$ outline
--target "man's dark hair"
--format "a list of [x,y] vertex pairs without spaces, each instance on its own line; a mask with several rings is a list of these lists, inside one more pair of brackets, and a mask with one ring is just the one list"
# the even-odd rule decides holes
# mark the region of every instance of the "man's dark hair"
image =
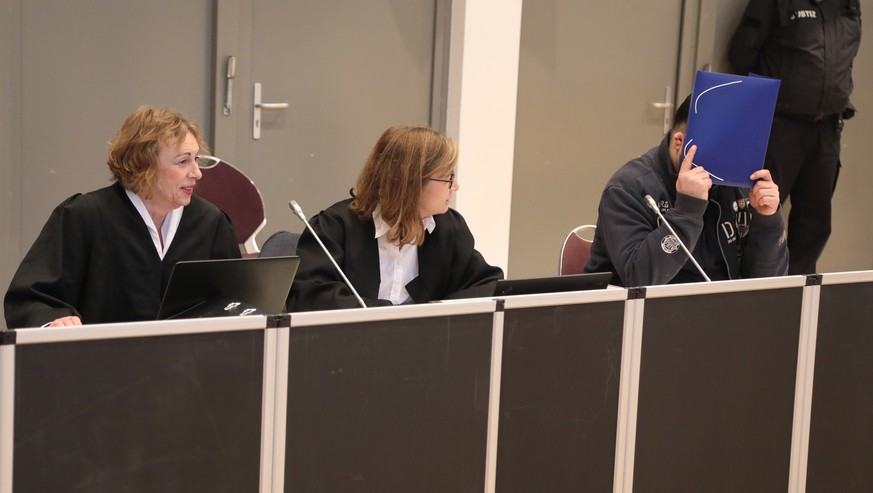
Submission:
[[691,96],[690,94],[680,105],[677,109],[674,115],[672,125],[670,132],[671,135],[678,131],[686,126],[688,121]]

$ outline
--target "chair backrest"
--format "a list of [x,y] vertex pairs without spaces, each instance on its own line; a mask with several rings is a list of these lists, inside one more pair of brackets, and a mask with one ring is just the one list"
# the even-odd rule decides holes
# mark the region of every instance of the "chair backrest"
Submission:
[[296,255],[297,245],[301,234],[287,231],[277,231],[265,240],[259,254],[260,257],[291,256]]
[[572,230],[566,237],[562,246],[559,264],[559,275],[570,275],[583,273],[584,266],[590,256],[593,234],[596,228],[596,225],[582,225]]
[[238,243],[242,244],[246,254],[253,255],[257,254],[259,250],[256,240],[256,236],[266,223],[264,202],[257,187],[247,176],[234,166],[226,162],[219,160],[214,167],[202,169],[202,177],[198,182],[194,192],[212,203],[228,214],[233,224],[237,237]]

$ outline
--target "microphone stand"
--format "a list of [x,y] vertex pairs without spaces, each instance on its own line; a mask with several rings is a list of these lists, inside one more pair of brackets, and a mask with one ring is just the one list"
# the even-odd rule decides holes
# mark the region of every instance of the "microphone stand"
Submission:
[[660,218],[677,240],[683,250],[705,280],[707,282],[711,282],[711,280],[707,275],[693,256],[679,236],[675,231],[670,224],[662,214],[654,199],[650,195],[646,195],[645,200],[647,204]]
[[313,236],[321,248],[330,260],[336,270],[340,275],[345,283],[350,289],[360,305],[364,308],[368,308],[366,304],[330,253],[317,234],[308,222],[302,210],[295,200],[289,201],[289,206],[293,212],[304,224]]

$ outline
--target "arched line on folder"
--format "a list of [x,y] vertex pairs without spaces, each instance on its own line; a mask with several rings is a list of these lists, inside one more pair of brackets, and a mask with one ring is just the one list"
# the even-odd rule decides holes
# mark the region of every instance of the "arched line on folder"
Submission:
[[706,90],[699,94],[695,100],[694,111],[696,115],[698,111],[697,105],[700,99],[703,95],[710,91],[731,85],[738,84],[743,82],[742,80],[734,81],[714,86]]
[[[689,141],[685,143],[685,145],[683,149],[683,156],[687,155],[688,148],[690,147],[694,139],[690,139]],[[725,181],[724,179],[707,171],[707,172],[711,177],[723,182]],[[697,167],[700,165],[698,165],[692,161],[692,163],[691,163],[693,167]]]

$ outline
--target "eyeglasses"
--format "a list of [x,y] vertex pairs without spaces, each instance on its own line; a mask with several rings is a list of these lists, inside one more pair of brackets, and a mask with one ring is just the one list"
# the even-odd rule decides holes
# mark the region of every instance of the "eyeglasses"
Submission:
[[213,156],[203,155],[199,155],[195,158],[200,169],[208,169],[214,167],[222,161],[220,159]]
[[451,189],[453,185],[455,178],[455,173],[452,173],[449,179],[427,178],[426,179],[426,180],[447,183],[449,184],[449,188]]

